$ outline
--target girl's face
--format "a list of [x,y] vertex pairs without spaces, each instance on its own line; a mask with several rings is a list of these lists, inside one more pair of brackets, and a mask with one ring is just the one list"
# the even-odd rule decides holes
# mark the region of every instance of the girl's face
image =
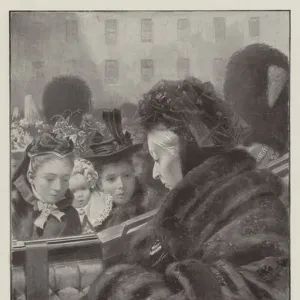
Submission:
[[69,185],[69,181],[73,168],[72,164],[68,158],[61,159],[57,158],[53,158],[37,168],[35,174],[29,173],[28,179],[32,185],[33,185],[37,192],[43,199],[47,203],[54,204],[58,202],[63,199],[68,189]]
[[112,195],[114,203],[117,205],[122,205],[128,203],[132,197],[135,189],[135,177],[134,170],[132,166],[129,162],[123,161],[115,163],[111,163],[104,165],[101,173],[100,184],[102,191],[105,193]]
[[76,174],[71,177],[69,184],[70,189],[74,196],[73,205],[75,208],[79,208],[83,207],[87,205],[90,199],[91,193],[91,191],[85,178],[82,174]]
[[[178,147],[178,151],[174,153],[174,151],[169,151],[168,147],[164,147],[155,143],[154,139],[148,137],[148,145],[149,151],[155,163],[153,169],[153,179],[159,179],[164,184],[166,188],[170,190],[174,188],[177,184],[183,177],[179,153],[179,145]],[[152,134],[155,136],[155,132]]]

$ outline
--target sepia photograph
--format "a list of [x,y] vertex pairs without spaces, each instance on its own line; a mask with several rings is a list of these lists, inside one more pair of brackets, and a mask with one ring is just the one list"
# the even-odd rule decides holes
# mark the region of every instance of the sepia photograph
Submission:
[[205,10],[75,11],[31,11],[9,11],[10,150],[10,248],[11,300],[20,300],[289,300],[290,294],[290,14],[288,10]]

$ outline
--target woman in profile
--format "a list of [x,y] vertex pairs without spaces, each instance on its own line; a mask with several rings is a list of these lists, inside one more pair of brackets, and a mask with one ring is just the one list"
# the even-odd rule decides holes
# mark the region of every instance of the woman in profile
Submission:
[[42,238],[52,238],[80,234],[81,230],[81,226],[79,216],[76,210],[72,205],[73,199],[73,195],[68,188],[70,179],[74,165],[73,142],[67,138],[61,137],[52,133],[47,132],[36,138],[26,149],[25,158],[14,174],[12,180],[12,230],[13,238],[17,240],[30,240]]
[[125,265],[116,265],[105,271],[94,283],[85,299],[218,299],[287,299],[289,279],[289,223],[285,209],[279,198],[283,189],[278,178],[266,170],[257,170],[255,159],[243,150],[234,147],[245,137],[245,132],[239,128],[225,102],[217,97],[211,84],[191,78],[183,81],[161,81],[145,95],[139,106],[141,122],[146,130],[149,150],[154,161],[153,176],[158,179],[170,190],[153,221],[140,230],[128,250]]

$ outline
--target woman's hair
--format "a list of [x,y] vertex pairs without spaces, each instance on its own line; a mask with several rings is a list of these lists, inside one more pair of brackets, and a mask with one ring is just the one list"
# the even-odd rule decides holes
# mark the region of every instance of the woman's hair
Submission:
[[83,175],[88,184],[89,188],[93,189],[96,185],[98,180],[98,174],[93,165],[90,161],[89,161],[85,159],[79,158],[75,160],[75,162],[74,167],[72,175],[73,176],[77,174]]
[[33,175],[35,175],[38,169],[44,165],[44,164],[53,160],[68,160],[71,166],[73,167],[74,165],[74,154],[72,153],[63,158],[56,156],[58,155],[52,154],[47,154],[37,155],[31,158],[30,161],[29,170],[27,171],[31,171]]
[[150,140],[156,144],[157,145],[167,150],[172,155],[178,155],[180,151],[180,139],[178,135],[173,131],[169,129],[167,129],[164,125],[160,124],[156,125],[158,126],[153,127],[153,129],[149,132],[148,136],[148,140]]
[[161,124],[156,126],[149,132],[148,137],[154,143],[165,149],[172,155],[178,155],[181,163],[182,171],[183,175],[185,175],[191,170],[198,165],[211,156],[219,154],[223,149],[223,147],[217,146],[203,147],[199,148],[198,143],[188,142],[170,129],[168,129],[163,125]]

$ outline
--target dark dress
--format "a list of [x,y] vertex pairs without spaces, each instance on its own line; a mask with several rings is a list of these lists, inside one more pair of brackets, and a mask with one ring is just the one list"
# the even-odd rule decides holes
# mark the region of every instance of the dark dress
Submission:
[[12,216],[12,231],[13,239],[20,240],[30,240],[51,238],[76,235],[81,233],[81,226],[78,213],[72,205],[73,200],[73,196],[71,192],[67,191],[65,198],[56,204],[58,210],[64,214],[60,220],[50,214],[47,219],[44,225],[44,228],[37,227],[34,223],[37,218],[42,214],[37,208],[37,200],[34,196],[30,185],[24,175],[22,175],[12,183],[12,211],[11,209]]

